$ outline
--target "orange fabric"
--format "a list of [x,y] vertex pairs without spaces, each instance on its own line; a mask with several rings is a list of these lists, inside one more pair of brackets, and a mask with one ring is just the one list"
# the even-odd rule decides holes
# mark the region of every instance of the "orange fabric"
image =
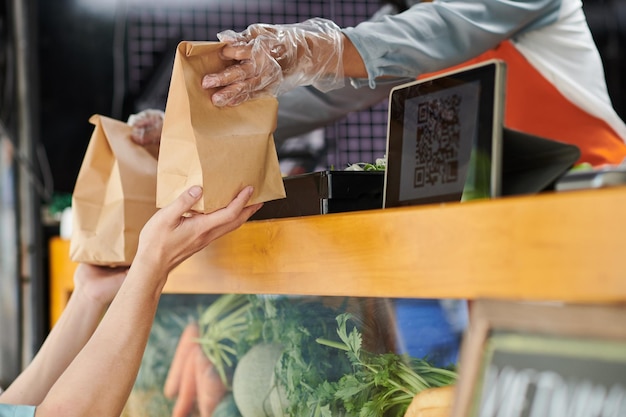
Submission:
[[[595,166],[606,164],[619,164],[626,156],[626,144],[606,122],[589,114],[565,98],[546,78],[541,75],[509,41],[505,41],[496,48],[462,64],[446,69],[447,71],[491,59],[501,59],[507,63],[506,99],[504,124],[509,128],[522,131],[542,137],[576,145],[581,149],[581,159],[577,162],[588,162]],[[420,78],[444,72],[440,71],[435,73],[423,74]]]

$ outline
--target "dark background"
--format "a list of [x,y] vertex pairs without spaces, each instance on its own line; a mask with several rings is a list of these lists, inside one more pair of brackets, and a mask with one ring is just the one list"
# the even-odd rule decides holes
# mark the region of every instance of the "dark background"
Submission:
[[[157,0],[153,1],[99,2],[91,8],[80,5],[88,0],[38,0],[39,54],[41,73],[41,139],[46,149],[54,179],[55,190],[62,192],[71,192],[92,128],[87,119],[96,112],[125,121],[130,114],[149,107],[164,109],[175,48],[179,40],[217,40],[216,33],[229,28],[239,31],[254,22],[279,23],[293,23],[315,16],[331,18],[341,26],[354,25],[372,15],[380,6],[378,0],[355,0],[345,1],[323,0],[234,0],[217,2],[192,0],[173,1]],[[332,140],[337,134],[345,138],[367,132],[359,138],[360,150],[352,149],[353,157],[369,161],[383,156],[386,127],[386,108],[382,105],[374,110],[351,116],[337,125],[327,128],[326,138]],[[350,134],[349,129],[358,129]]]

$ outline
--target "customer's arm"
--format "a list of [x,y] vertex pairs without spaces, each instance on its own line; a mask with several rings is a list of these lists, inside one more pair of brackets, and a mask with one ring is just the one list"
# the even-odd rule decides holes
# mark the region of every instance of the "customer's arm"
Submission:
[[107,307],[117,292],[126,274],[126,269],[116,269],[80,264],[75,271],[74,280],[74,290],[66,307],[35,357],[27,367],[0,397],[0,402],[29,405],[36,405],[41,402],[51,387],[90,338],[101,319]]
[[162,289],[166,282],[169,272],[188,257],[207,246],[210,242],[239,227],[259,208],[261,204],[245,207],[252,193],[251,187],[244,189],[228,207],[206,215],[184,216],[201,196],[200,187],[193,187],[190,191],[184,193],[170,205],[157,212],[141,232],[137,254],[119,291],[92,337],[52,388],[47,396],[37,409],[36,417],[61,416],[67,417],[78,416],[119,416],[126,402],[135,380],[151,327]]
[[[225,208],[209,214],[185,216],[201,195],[200,187],[193,187],[170,205],[158,211],[146,225],[141,232],[137,254],[121,287],[92,336],[54,384],[36,410],[36,417],[109,416],[119,416],[126,402],[135,380],[151,327],[162,289],[171,270],[190,256],[205,247],[212,241],[241,226],[262,204],[245,207],[252,193],[251,186],[245,189]],[[0,397],[1,402],[25,404],[19,396],[13,395],[10,402]]]

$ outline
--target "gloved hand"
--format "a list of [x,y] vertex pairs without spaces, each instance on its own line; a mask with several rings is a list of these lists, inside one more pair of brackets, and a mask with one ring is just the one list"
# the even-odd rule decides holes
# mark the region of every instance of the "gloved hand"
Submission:
[[164,116],[164,112],[156,109],[148,109],[132,115],[128,119],[127,124],[133,127],[131,135],[131,139],[136,143],[143,146],[155,144],[159,144],[160,142]]
[[344,86],[343,57],[343,35],[339,27],[332,21],[320,18],[314,18],[300,23],[281,25],[253,24],[240,34],[230,30],[217,34],[219,40],[228,44],[222,50],[222,58],[226,60],[236,60],[235,64],[230,66],[221,72],[204,76],[202,82],[202,87],[206,89],[217,88],[212,97],[213,104],[220,107],[237,105],[249,99],[264,95],[278,95],[299,86],[312,85],[324,92]]

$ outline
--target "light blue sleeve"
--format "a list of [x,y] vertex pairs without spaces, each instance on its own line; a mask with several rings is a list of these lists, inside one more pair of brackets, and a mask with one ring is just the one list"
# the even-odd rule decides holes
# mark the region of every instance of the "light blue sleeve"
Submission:
[[5,404],[0,404],[0,417],[35,417],[35,411],[36,407],[34,406],[19,405]]
[[[426,3],[417,3],[403,13],[386,16],[380,20],[363,22],[355,27],[342,29],[344,33],[356,47],[364,61],[368,72],[368,83],[371,88],[375,87],[377,78],[382,76],[403,77],[415,77],[423,73],[440,70],[461,63],[482,53],[496,46],[503,40],[512,39],[521,34],[550,24],[558,20],[562,0],[436,0]],[[366,80],[352,80],[355,85],[365,84]]]
[[377,84],[375,89],[371,89],[367,87],[355,88],[349,83],[343,88],[323,93],[313,87],[299,87],[278,97],[278,112],[277,127],[274,133],[274,139],[277,145],[282,144],[288,138],[300,135],[330,124],[344,117],[351,112],[366,109],[388,98],[392,87],[414,80],[410,78],[380,80]]

